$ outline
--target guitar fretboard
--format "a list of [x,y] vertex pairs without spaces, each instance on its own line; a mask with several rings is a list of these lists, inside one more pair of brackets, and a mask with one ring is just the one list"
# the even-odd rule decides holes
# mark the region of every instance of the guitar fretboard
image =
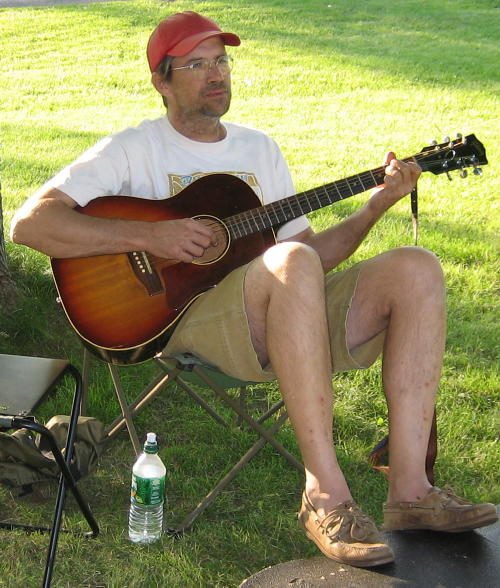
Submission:
[[[277,226],[311,212],[378,186],[383,183],[385,174],[385,166],[358,174],[273,202],[269,204],[239,213],[225,219],[225,223],[232,239],[238,239]],[[427,168],[416,155],[403,161],[417,161],[425,172]]]

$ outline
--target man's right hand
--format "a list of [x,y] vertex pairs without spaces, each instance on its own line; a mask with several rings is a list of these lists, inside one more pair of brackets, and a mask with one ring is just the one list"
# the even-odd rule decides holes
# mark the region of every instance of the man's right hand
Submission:
[[217,240],[214,231],[204,224],[189,218],[150,223],[150,231],[146,238],[144,250],[158,257],[189,263],[193,262],[197,258],[202,257],[208,247],[217,245]]

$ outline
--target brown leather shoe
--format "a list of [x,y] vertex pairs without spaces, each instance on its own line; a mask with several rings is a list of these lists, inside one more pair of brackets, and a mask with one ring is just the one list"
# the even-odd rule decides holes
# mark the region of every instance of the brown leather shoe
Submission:
[[384,517],[384,530],[428,530],[450,532],[462,532],[489,525],[498,520],[495,506],[489,503],[477,504],[472,503],[453,495],[451,491],[433,487],[421,502],[412,502],[388,503],[383,505]]
[[304,492],[302,498],[302,506],[298,516],[299,523],[307,535],[326,556],[340,563],[361,567],[371,567],[389,563],[395,560],[392,549],[384,543],[372,519],[363,513],[354,502],[346,502],[339,505],[321,519]]

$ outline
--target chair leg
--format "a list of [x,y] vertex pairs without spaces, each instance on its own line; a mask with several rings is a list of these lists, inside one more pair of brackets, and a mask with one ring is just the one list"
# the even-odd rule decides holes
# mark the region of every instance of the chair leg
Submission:
[[142,450],[142,447],[138,437],[137,431],[133,422],[133,418],[127,401],[125,397],[120,378],[116,367],[110,364],[108,365],[120,406],[129,434],[136,455],[140,454]]
[[[262,427],[259,423],[252,419],[246,410],[242,410],[238,402],[229,396],[221,387],[216,385],[204,372],[195,366],[193,369],[197,374],[201,378],[206,382],[209,387],[213,390],[248,424],[260,435],[276,449],[288,462],[300,472],[303,473],[304,471],[303,465],[280,443],[275,439],[268,429]],[[282,404],[281,400],[278,404]]]
[[[242,457],[233,467],[206,496],[193,511],[189,513],[176,529],[168,529],[167,533],[178,536],[185,532],[202,513],[208,508],[216,498],[244,467],[266,444],[267,440],[261,437]],[[268,430],[270,434],[275,434],[288,418],[284,412]]]
[[229,425],[224,418],[219,415],[204,399],[182,380],[182,372],[186,370],[186,367],[179,367],[178,362],[168,359],[166,360],[161,357],[156,357],[155,359],[158,365],[169,373],[172,381],[178,385],[196,402],[219,424],[225,427],[229,427]]
[[88,392],[89,384],[89,380],[91,365],[91,357],[89,351],[84,347],[82,370],[82,393],[81,408],[80,415],[86,415],[87,411]]
[[55,508],[54,520],[50,533],[50,539],[43,584],[44,588],[50,586],[52,575],[66,494],[66,488],[69,487],[77,502],[92,531],[85,535],[95,537],[99,534],[99,528],[88,505],[81,494],[69,469],[69,465],[72,457],[79,413],[81,404],[82,385],[80,373],[70,364],[67,369],[73,376],[76,382],[76,388],[68,431],[66,447],[66,457],[63,456],[51,432],[45,427],[30,419],[18,417],[13,417],[10,424],[13,429],[26,428],[37,432],[46,438],[50,445],[54,457],[60,468],[61,472]]
[[61,454],[56,445],[51,435],[47,438],[52,438],[52,444],[56,446],[56,452],[53,447],[53,453],[61,468],[62,472],[60,477],[56,502],[55,509],[54,519],[50,535],[48,552],[43,582],[43,587],[45,588],[50,586],[55,559],[59,533],[61,525],[62,517],[66,496],[66,487],[68,482],[89,524],[93,531],[92,536],[96,537],[99,532],[98,526],[91,512],[75,484],[72,475],[68,476],[70,463],[73,455],[76,432],[78,421],[82,406],[83,394],[83,383],[80,373],[70,363],[65,370],[72,375],[75,381],[76,390],[74,396],[66,442],[65,458],[63,459]]
[[77,486],[69,468],[73,454],[77,425],[82,403],[83,386],[80,372],[69,363],[64,372],[72,375],[75,381],[75,392],[66,442],[65,458],[62,454],[51,432],[45,427],[37,423],[34,419],[22,417],[3,417],[3,420],[8,419],[8,427],[18,429],[24,428],[37,432],[47,440],[61,472],[55,506],[54,517],[52,527],[48,529],[26,525],[12,525],[12,528],[22,528],[29,531],[50,531],[49,546],[44,574],[43,587],[48,588],[51,582],[63,512],[67,487],[69,487],[77,502],[92,531],[84,535],[95,537],[99,534],[99,528],[88,505],[83,498]]

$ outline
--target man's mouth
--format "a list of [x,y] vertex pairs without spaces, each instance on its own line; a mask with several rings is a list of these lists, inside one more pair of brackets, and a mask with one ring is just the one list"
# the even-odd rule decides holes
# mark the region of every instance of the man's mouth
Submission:
[[206,97],[219,97],[227,94],[227,89],[225,85],[221,85],[216,87],[211,87],[204,91],[203,94]]

